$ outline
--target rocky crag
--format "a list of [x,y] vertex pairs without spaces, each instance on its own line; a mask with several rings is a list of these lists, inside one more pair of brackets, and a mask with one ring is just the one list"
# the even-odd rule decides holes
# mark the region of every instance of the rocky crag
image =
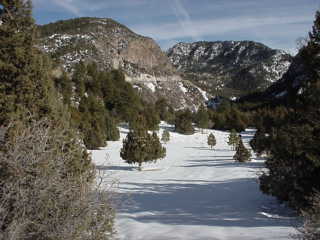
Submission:
[[99,68],[104,70],[119,69],[123,70],[126,76],[126,80],[132,83],[146,100],[153,102],[161,97],[165,97],[174,108],[178,109],[187,107],[194,110],[202,103],[206,101],[207,97],[205,92],[191,82],[183,80],[164,52],[160,48],[153,39],[136,34],[125,26],[118,23],[111,19],[101,18],[78,18],[69,20],[57,22],[45,25],[39,27],[40,40],[39,47],[56,59],[65,70],[71,73],[76,63],[83,62],[95,62]]

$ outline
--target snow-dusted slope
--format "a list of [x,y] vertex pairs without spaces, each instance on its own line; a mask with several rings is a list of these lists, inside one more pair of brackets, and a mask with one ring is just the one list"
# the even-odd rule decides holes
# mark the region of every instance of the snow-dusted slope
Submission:
[[[125,73],[126,79],[138,88],[142,97],[147,102],[153,103],[160,98],[166,98],[167,102],[176,109],[185,108],[196,110],[199,105],[204,103],[207,99],[203,97],[203,91],[189,82],[182,79],[180,75],[172,65],[169,59],[159,46],[153,39],[139,35],[135,33],[125,26],[111,19],[101,18],[75,18],[39,26],[40,37],[39,48],[46,52],[59,62],[61,63],[64,69],[71,73],[75,65],[81,61],[86,63],[95,62],[100,69],[105,70],[120,69]],[[180,85],[185,85],[189,86],[188,91],[182,91]]]
[[259,89],[263,89],[269,86],[274,82],[280,79],[288,69],[292,61],[292,57],[284,51],[272,49],[260,43],[249,41],[226,41],[208,42],[202,41],[191,43],[179,43],[168,50],[167,54],[173,65],[183,74],[185,78],[194,81],[205,89],[226,90],[228,88],[240,91],[255,91]]
[[[205,134],[197,133],[191,136],[186,136],[171,132],[171,139],[167,146],[167,157],[156,163],[145,165],[145,171],[139,172],[136,168],[125,163],[118,155],[123,141],[111,142],[105,150],[93,151],[93,158],[98,168],[106,173],[106,188],[111,179],[115,179],[120,182],[116,190],[121,197],[116,220],[117,232],[117,238],[124,240],[162,240],[166,239],[175,240],[181,239],[186,240],[279,240],[290,239],[290,234],[295,233],[293,226],[295,218],[286,207],[279,205],[275,199],[260,193],[257,181],[257,174],[263,165],[263,161],[255,158],[249,163],[240,164],[233,161],[232,157],[234,153],[226,143],[228,133],[219,131],[206,130]],[[217,145],[214,150],[210,150],[207,145],[207,136],[211,131],[216,135]],[[253,136],[253,130],[242,134],[245,144]],[[121,127],[121,139],[125,136],[128,130]],[[172,130],[170,126],[162,125],[160,132],[165,128]]]

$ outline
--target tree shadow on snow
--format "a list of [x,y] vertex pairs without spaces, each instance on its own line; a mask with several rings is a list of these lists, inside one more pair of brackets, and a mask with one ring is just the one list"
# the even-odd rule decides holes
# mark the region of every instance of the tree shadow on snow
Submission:
[[130,166],[107,166],[99,165],[95,167],[99,170],[105,171],[110,170],[125,171],[130,171],[135,169],[138,167]]
[[217,149],[213,148],[212,150],[209,146],[207,147],[185,147],[183,148],[190,149],[205,150],[210,151],[217,152],[221,152],[232,151],[229,149]]
[[[189,164],[181,166],[179,167],[185,167],[189,168],[194,167],[236,167],[255,168],[262,168],[264,167],[264,163],[263,161],[255,162],[250,162],[242,163],[236,162],[228,156],[230,158],[228,159],[222,159],[213,157],[211,157],[216,159],[207,160],[209,159],[187,160],[186,162],[191,164]],[[218,156],[216,157],[220,157],[222,156]]]
[[161,126],[160,124],[160,129],[166,130],[170,132],[175,132],[175,127],[173,126]]
[[271,214],[276,214],[282,217],[277,219],[269,218],[261,213],[266,210],[261,207],[270,205],[274,206],[276,203],[275,199],[263,195],[259,192],[257,183],[251,177],[229,181],[214,182],[193,180],[187,181],[182,181],[170,179],[158,181],[161,183],[140,183],[122,182],[120,188],[121,189],[135,190],[128,193],[124,193],[126,197],[130,198],[127,204],[122,204],[117,211],[136,221],[146,223],[155,223],[175,225],[198,225],[228,227],[270,227],[274,226],[281,227],[291,227],[294,222],[286,209],[279,210],[280,208],[273,209]]

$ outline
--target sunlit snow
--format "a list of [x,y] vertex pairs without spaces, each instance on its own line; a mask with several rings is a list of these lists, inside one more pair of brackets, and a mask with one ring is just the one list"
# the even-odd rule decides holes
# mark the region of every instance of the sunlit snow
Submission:
[[[171,139],[167,146],[167,157],[154,163],[144,165],[144,171],[137,171],[136,166],[126,164],[120,157],[119,151],[122,145],[122,140],[129,130],[121,127],[121,140],[116,142],[108,142],[108,146],[104,149],[92,152],[94,161],[99,169],[106,174],[104,186],[109,188],[110,182],[119,182],[115,188],[117,199],[117,214],[116,219],[117,239],[126,240],[233,240],[280,240],[291,239],[290,235],[295,233],[294,226],[296,219],[290,210],[277,202],[275,198],[262,194],[259,190],[257,176],[264,164],[263,160],[254,157],[252,162],[246,163],[235,163],[232,158],[234,153],[227,144],[228,132],[205,130],[205,135],[198,132],[192,136],[188,136],[175,133],[172,126],[161,124],[160,135],[165,128],[170,131]],[[207,147],[207,135],[212,131],[217,138],[217,144],[213,151]],[[247,146],[254,133],[253,129],[241,134]]]

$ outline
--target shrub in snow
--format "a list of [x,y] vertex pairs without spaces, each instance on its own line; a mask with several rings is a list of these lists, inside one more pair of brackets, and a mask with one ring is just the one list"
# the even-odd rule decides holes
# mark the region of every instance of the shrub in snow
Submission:
[[232,150],[236,150],[235,149],[238,144],[240,140],[240,138],[236,131],[233,128],[230,133],[228,138],[228,142],[227,143],[232,146]]
[[175,123],[175,131],[179,133],[186,134],[190,134],[190,135],[194,134],[195,131],[193,126],[192,123],[192,114],[190,110],[185,110],[183,111],[179,111],[176,116]]
[[244,145],[241,138],[240,139],[240,140],[236,148],[236,152],[233,158],[234,158],[235,161],[242,162],[246,162],[251,161],[251,154],[250,152]]
[[8,131],[8,137],[0,147],[0,239],[72,239],[76,240],[85,239],[96,239],[105,240],[110,239],[113,229],[114,212],[109,201],[109,192],[99,190],[94,183],[95,171],[88,154],[74,133],[70,130],[66,130],[64,125],[53,124],[48,121],[43,120],[38,122],[34,122],[27,126],[23,124],[12,124]]
[[165,143],[165,144],[170,141],[170,135],[169,131],[165,130],[164,130],[162,134],[161,141]]
[[207,139],[207,141],[208,145],[212,148],[211,149],[216,145],[216,139],[214,135],[212,134],[214,133],[210,133]]
[[155,161],[158,159],[164,158],[166,155],[166,149],[162,146],[158,137],[156,133],[149,134],[147,130],[144,129],[143,118],[141,118],[140,125],[135,125],[135,128],[131,129],[126,137],[123,141],[123,146],[120,153],[121,158],[125,160],[127,163],[131,164],[138,163],[139,167],[139,170],[141,170],[142,163],[145,162]]

